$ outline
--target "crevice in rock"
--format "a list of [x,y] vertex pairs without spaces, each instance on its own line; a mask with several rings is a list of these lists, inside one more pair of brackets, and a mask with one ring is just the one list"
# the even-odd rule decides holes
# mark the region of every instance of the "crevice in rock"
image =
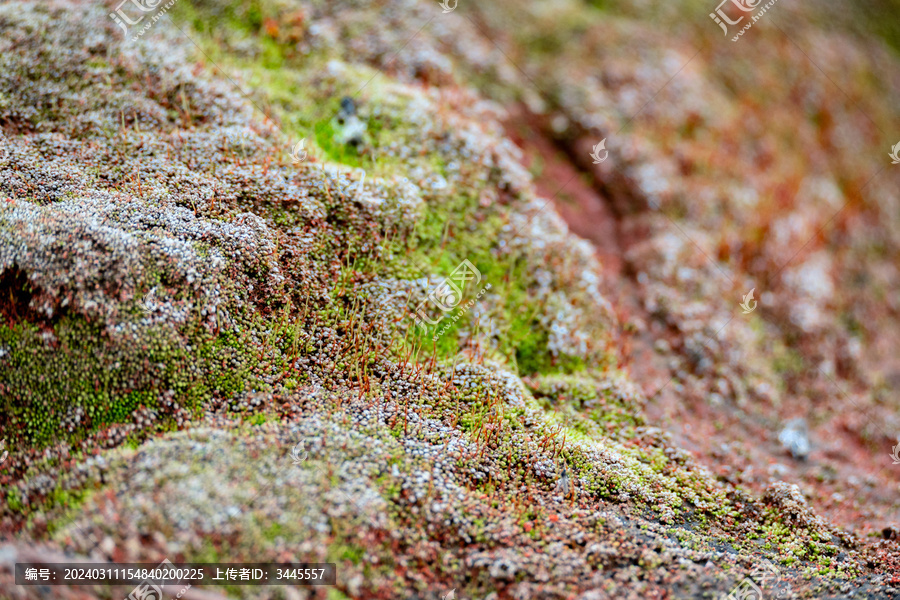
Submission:
[[7,325],[12,326],[25,322],[40,326],[43,329],[51,329],[61,316],[58,311],[52,318],[34,308],[34,299],[42,297],[44,293],[40,288],[30,283],[26,272],[15,266],[0,272],[0,314]]

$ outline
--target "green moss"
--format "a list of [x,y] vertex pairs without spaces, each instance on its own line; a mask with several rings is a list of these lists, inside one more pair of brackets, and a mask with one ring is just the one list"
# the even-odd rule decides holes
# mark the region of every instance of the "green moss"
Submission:
[[248,423],[254,426],[260,426],[266,423],[268,419],[267,415],[264,413],[257,413],[252,415],[248,421]]
[[[365,167],[359,152],[355,147],[337,143],[335,139],[337,131],[332,121],[333,116],[339,111],[339,102],[335,99],[331,103],[331,110],[323,111],[330,116],[323,120],[318,121],[314,126],[314,132],[316,143],[331,161],[348,165],[352,167]],[[371,168],[371,163],[367,164]]]
[[356,565],[360,564],[366,552],[365,548],[360,546],[347,543],[339,543],[329,547],[327,553],[328,561],[349,561]]
[[45,502],[45,507],[48,509],[56,507],[60,507],[72,510],[82,505],[85,500],[88,496],[88,491],[81,489],[72,489],[70,490],[64,489],[60,486],[57,486],[49,498]]
[[24,508],[20,497],[17,488],[11,488],[7,490],[6,499],[7,505],[10,510],[14,512],[22,512]]
[[537,388],[532,392],[546,411],[554,411],[566,417],[565,422],[576,430],[588,435],[595,435],[625,439],[632,437],[635,427],[644,425],[641,406],[637,399],[624,398],[614,393],[613,388],[606,386],[603,381],[586,375],[558,375],[543,376],[536,380]]
[[[328,75],[329,85],[321,85],[325,56],[300,56],[283,32],[261,30],[259,25],[235,27],[235,17],[242,23],[252,21],[247,12],[258,11],[263,24],[269,16],[282,25],[287,18],[275,3],[259,2],[248,8],[229,2],[215,29],[210,29],[211,7],[201,3],[180,15],[196,23],[198,13],[207,21],[198,40],[206,55],[227,70],[233,68],[245,73],[261,101],[276,110],[288,138],[314,137],[311,153],[341,164],[365,168],[370,176],[402,177],[410,165],[385,156],[380,150],[392,144],[418,147],[417,131],[409,130],[403,118],[408,97],[390,88],[386,77],[374,71],[348,65],[340,75]],[[504,206],[481,207],[479,201],[484,186],[498,175],[491,170],[486,183],[475,169],[471,181],[465,179],[443,193],[425,190],[426,209],[409,236],[400,236],[385,253],[393,256],[377,273],[385,277],[421,278],[417,265],[426,265],[431,274],[448,274],[465,258],[477,265],[493,294],[503,299],[504,305],[484,318],[482,323],[473,323],[471,311],[463,315],[437,340],[434,334],[449,324],[446,317],[438,326],[415,331],[412,343],[436,353],[439,360],[451,360],[461,348],[463,332],[486,326],[488,320],[507,334],[498,338],[497,354],[521,373],[578,372],[590,366],[582,357],[551,354],[548,348],[549,331],[542,314],[546,307],[534,299],[532,275],[534,268],[529,257],[517,252],[499,259],[493,248],[509,218]],[[367,139],[379,162],[373,163],[370,153],[362,155],[355,148],[335,142],[335,118],[343,95],[354,95],[361,83],[366,84],[364,101],[380,108],[367,117]],[[444,172],[447,158],[433,151],[416,162],[438,174]],[[233,50],[231,39],[253,42],[260,51],[254,58],[243,58],[244,53]],[[342,203],[327,206],[330,221],[344,222],[349,218]],[[296,226],[296,217],[282,210],[274,210],[271,214],[277,224]],[[273,43],[280,48],[273,66],[267,57]]]
[[270,542],[283,535],[285,531],[284,527],[276,521],[271,523],[262,530],[264,538]]
[[171,344],[161,340],[148,340],[144,356],[153,367],[149,368],[105,336],[99,327],[77,318],[64,318],[54,330],[59,352],[42,340],[38,328],[28,323],[22,323],[14,326],[0,325],[0,342],[12,349],[8,360],[9,384],[3,387],[2,397],[7,415],[0,434],[41,447],[49,444],[60,436],[67,437],[64,421],[68,412],[76,407],[83,409],[83,416],[70,435],[76,439],[112,419],[123,418],[149,396],[139,391],[131,391],[125,386],[142,387],[150,384],[148,374],[159,376],[177,365]]
[[[6,367],[9,381],[0,392],[6,418],[0,421],[0,436],[15,440],[19,447],[45,447],[63,440],[75,445],[87,435],[111,424],[130,422],[135,411],[140,407],[159,409],[158,399],[168,391],[175,392],[175,402],[190,410],[214,396],[230,395],[243,390],[248,373],[238,365],[251,364],[255,361],[244,340],[231,330],[214,337],[196,330],[194,352],[189,352],[178,334],[167,328],[150,329],[136,343],[134,339],[115,340],[98,325],[79,317],[64,317],[54,326],[54,342],[45,342],[38,327],[25,322],[14,325],[0,325],[0,344],[10,349]],[[161,432],[171,425],[163,418],[154,427]]]
[[96,490],[85,488],[64,489],[64,483],[59,483],[52,492],[42,503],[41,512],[45,514],[52,514],[57,516],[47,521],[47,533],[51,536],[70,524],[73,518]]
[[781,375],[794,375],[803,371],[803,358],[795,349],[786,347],[779,344],[773,352],[772,363],[774,370]]
[[861,17],[859,28],[866,33],[873,32],[884,40],[896,53],[900,54],[900,25],[894,17],[900,10],[900,0],[874,0],[856,7],[859,12],[851,11],[852,15],[842,15],[846,17],[851,16],[855,18]]

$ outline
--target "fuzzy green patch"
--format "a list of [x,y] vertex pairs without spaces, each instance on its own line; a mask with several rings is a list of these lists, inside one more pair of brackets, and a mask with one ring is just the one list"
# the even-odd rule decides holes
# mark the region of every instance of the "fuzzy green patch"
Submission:
[[[137,408],[159,409],[158,400],[164,392],[173,391],[178,404],[190,410],[215,395],[228,395],[243,389],[244,375],[240,368],[222,367],[223,362],[247,354],[246,345],[231,331],[214,338],[197,335],[195,352],[190,356],[178,335],[166,328],[152,329],[137,342],[133,340],[114,340],[99,326],[78,317],[65,317],[56,324],[51,337],[32,324],[0,325],[0,344],[7,349],[4,368],[9,378],[0,391],[4,417],[0,422],[0,437],[15,441],[16,447],[46,447],[64,440],[75,445],[87,435],[111,424],[130,422]],[[164,432],[170,426],[162,418],[154,428]]]

